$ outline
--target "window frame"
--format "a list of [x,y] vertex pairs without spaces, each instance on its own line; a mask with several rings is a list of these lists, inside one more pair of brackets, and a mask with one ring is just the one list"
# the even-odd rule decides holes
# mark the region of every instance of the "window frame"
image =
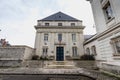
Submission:
[[103,7],[102,9],[105,17],[106,22],[108,22],[114,18],[114,15],[113,10],[111,6],[110,1],[108,1]]
[[62,33],[58,33],[58,41],[61,42],[62,40]]
[[58,23],[58,26],[63,26],[63,24],[62,23]]
[[74,33],[72,33],[72,41],[75,42],[76,42],[76,34]]
[[49,26],[51,24],[49,23],[45,23],[45,26]]
[[[120,36],[116,37],[118,38],[112,38],[110,42],[112,46],[113,52],[114,52],[113,55],[120,55]],[[118,43],[117,45],[115,44]],[[119,44],[119,45],[118,46],[118,44]],[[118,47],[118,48],[117,49],[117,47]]]
[[45,56],[47,56],[48,52],[48,48],[47,47],[43,47],[42,55]]
[[45,33],[44,36],[44,41],[47,42],[49,37],[48,33]]
[[72,53],[73,57],[77,57],[78,55],[78,50],[76,46],[72,47]]
[[71,23],[71,26],[75,26],[75,23]]

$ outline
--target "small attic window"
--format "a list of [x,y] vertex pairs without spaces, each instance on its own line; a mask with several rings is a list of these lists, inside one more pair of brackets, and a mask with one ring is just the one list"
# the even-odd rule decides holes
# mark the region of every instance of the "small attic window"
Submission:
[[71,26],[75,26],[75,23],[71,23]]
[[45,23],[45,26],[49,26],[49,23]]
[[62,23],[58,23],[58,26],[62,26]]

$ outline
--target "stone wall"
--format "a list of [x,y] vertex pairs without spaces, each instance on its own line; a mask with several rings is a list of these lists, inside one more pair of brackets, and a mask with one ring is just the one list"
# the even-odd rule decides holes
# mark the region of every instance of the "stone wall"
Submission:
[[3,68],[8,67],[17,67],[21,66],[21,64],[22,60],[0,60],[0,67],[5,67]]
[[3,66],[1,67],[6,66],[20,66],[22,61],[25,60],[30,60],[32,56],[33,50],[32,48],[25,46],[12,46],[8,47],[0,47],[0,66]]
[[[52,62],[56,62],[54,61],[40,61],[36,60],[32,60],[30,61],[24,61],[22,64],[23,67],[28,67],[37,68],[40,67],[38,68],[44,67],[48,64]],[[75,66],[79,68],[81,68],[92,69],[96,67],[96,62],[94,61],[71,61],[69,62],[74,62]]]
[[101,68],[102,70],[110,72],[117,75],[120,75],[120,67],[119,63],[114,63],[116,62],[112,63],[107,63],[105,62],[100,64],[103,66]]
[[89,69],[93,69],[96,68],[96,61],[74,61],[76,67]]
[[26,67],[35,68],[41,68],[45,66],[46,61],[40,61],[36,60],[32,60],[30,61],[26,61],[22,62],[22,67]]

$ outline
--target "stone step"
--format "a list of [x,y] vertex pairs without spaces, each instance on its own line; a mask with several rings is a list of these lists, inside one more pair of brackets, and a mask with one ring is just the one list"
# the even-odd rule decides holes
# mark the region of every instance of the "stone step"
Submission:
[[72,61],[52,61],[54,62],[49,62],[48,65],[54,65],[52,64],[61,65],[74,65],[74,62]]
[[49,68],[52,69],[50,68],[54,69],[59,68],[63,68],[67,69],[76,68],[73,62],[69,61],[54,61],[49,63],[47,64],[46,64],[45,68]]

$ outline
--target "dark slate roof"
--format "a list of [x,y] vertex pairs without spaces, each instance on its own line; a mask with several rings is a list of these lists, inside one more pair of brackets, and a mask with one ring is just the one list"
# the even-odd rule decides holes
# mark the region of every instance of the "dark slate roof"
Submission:
[[56,13],[47,17],[40,20],[37,21],[81,21],[68,15],[64,13],[60,12],[59,12],[57,13]]

